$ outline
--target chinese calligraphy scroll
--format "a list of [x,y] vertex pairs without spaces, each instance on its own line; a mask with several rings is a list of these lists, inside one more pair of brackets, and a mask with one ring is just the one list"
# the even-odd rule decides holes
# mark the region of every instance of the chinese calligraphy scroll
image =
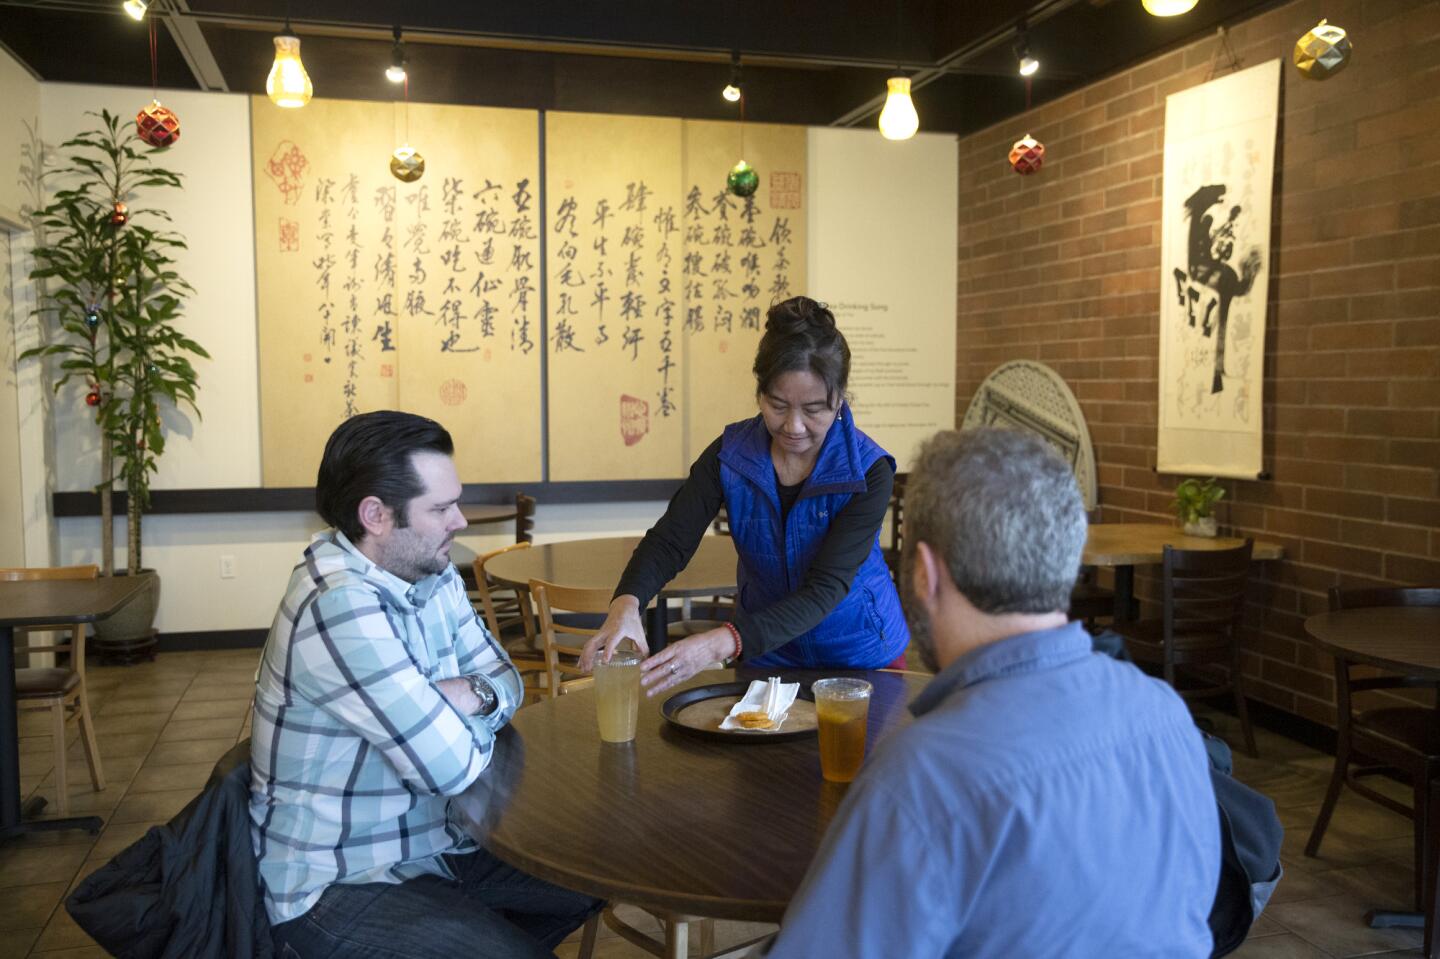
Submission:
[[1275,60],[1167,97],[1162,240],[1157,468],[1162,472],[1254,478],[1262,471],[1262,399],[1272,192],[1281,61]]
[[734,123],[551,113],[546,116],[546,174],[549,191],[548,249],[550,469],[554,480],[626,479],[680,476],[727,423],[754,414],[752,363],[769,304],[805,290],[805,129],[746,124],[743,156],[760,171],[762,187],[749,199],[726,193],[725,174],[742,155],[741,129]]
[[433,417],[467,440],[456,445],[457,468],[466,482],[540,480],[540,241],[538,120],[530,111],[411,104],[410,137],[424,145],[428,174],[416,183],[401,183],[388,173],[388,156],[397,144],[395,112],[387,105],[316,99],[302,112],[276,110],[264,97],[252,100],[259,320],[263,477],[268,486],[310,486],[327,436],[344,417],[376,408],[401,408]]

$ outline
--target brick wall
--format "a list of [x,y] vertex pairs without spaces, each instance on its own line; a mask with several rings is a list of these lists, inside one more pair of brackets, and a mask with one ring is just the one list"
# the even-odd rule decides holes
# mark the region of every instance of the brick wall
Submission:
[[[1334,725],[1331,665],[1304,641],[1304,616],[1324,609],[1328,586],[1396,582],[1440,585],[1440,66],[1440,4],[1421,0],[1299,0],[1232,27],[1229,40],[1245,67],[1284,57],[1265,364],[1264,451],[1270,481],[1225,481],[1229,496],[1219,518],[1230,530],[1282,543],[1288,558],[1260,572],[1247,614],[1246,668],[1252,696],[1312,720]],[[1003,361],[1025,357],[1051,365],[1070,383],[1088,419],[1099,471],[1101,518],[1107,522],[1172,520],[1168,508],[1176,477],[1155,474],[1163,127],[1166,95],[1205,82],[1216,43],[1210,38],[1148,61],[960,142],[957,421],[984,377]],[[1293,42],[1323,16],[1349,30],[1356,52],[1347,69],[1322,83],[1302,78],[1289,62]],[[1038,175],[1018,177],[1005,161],[1011,143],[1028,131],[1047,146],[1045,166]]]

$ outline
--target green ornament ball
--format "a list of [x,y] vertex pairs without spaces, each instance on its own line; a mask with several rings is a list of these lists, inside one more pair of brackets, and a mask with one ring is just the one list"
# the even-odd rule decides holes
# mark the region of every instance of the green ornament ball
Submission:
[[758,188],[759,182],[758,173],[745,161],[741,159],[730,171],[727,177],[727,187],[730,192],[739,197],[752,197]]

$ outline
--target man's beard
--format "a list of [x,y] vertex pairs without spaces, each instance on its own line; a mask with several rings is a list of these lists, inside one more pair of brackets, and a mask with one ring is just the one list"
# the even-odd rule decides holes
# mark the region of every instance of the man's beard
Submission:
[[912,641],[916,644],[921,661],[929,671],[938,673],[940,669],[935,652],[931,619],[914,593],[913,582],[913,568],[914,560],[913,555],[902,557],[900,581],[900,595],[902,606]]
[[438,556],[439,547],[450,543],[449,537],[441,545],[431,548],[409,528],[396,531],[405,534],[391,543],[379,565],[388,572],[407,582],[414,583],[428,576],[442,573],[449,565],[448,556]]

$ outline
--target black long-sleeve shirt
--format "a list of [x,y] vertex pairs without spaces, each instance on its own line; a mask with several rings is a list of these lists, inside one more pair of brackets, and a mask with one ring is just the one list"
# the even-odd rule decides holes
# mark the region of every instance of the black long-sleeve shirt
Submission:
[[[797,591],[761,610],[738,611],[734,622],[740,634],[745,657],[753,657],[775,649],[818,625],[847,594],[858,568],[870,552],[886,512],[895,476],[888,459],[881,457],[866,472],[866,491],[857,494],[836,514]],[[715,440],[693,464],[688,479],[670,500],[667,510],[641,541],[630,559],[614,595],[634,595],[643,607],[686,565],[724,502],[719,459],[720,439]],[[791,506],[797,500],[804,483],[788,486],[778,484],[777,488],[782,507],[782,528]]]

